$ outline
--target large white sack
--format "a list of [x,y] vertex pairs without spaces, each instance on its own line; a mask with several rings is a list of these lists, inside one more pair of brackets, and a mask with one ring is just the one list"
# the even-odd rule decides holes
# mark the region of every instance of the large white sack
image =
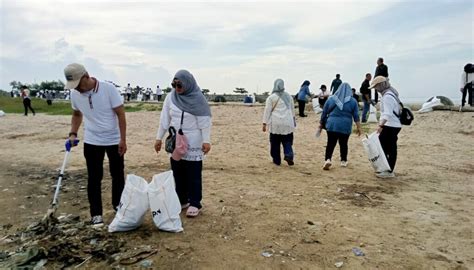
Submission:
[[144,217],[149,208],[149,202],[147,194],[148,188],[148,184],[146,180],[141,177],[132,174],[128,174],[124,189],[121,196],[121,199],[115,218],[109,226],[107,231],[111,232],[128,231],[137,228],[143,223]]
[[379,135],[376,131],[367,137],[362,140],[363,146],[368,156],[369,161],[376,172],[390,171],[391,170],[379,140]]
[[370,123],[376,123],[378,122],[377,117],[377,110],[375,106],[371,105],[370,106],[368,121]]
[[318,98],[314,98],[312,101],[313,110],[314,110],[316,114],[318,114],[322,112],[323,111],[321,107],[320,109],[320,105],[318,101]]
[[433,97],[429,100],[431,101],[425,102],[422,106],[422,107],[418,112],[422,113],[429,112],[433,111],[433,108],[437,106],[444,105],[440,102],[442,101],[436,97]]
[[171,232],[179,232],[183,231],[181,220],[180,218],[181,206],[178,196],[175,190],[175,184],[172,170],[152,176],[154,177],[149,185],[148,192],[149,203],[152,213],[152,219],[156,226],[161,230]]

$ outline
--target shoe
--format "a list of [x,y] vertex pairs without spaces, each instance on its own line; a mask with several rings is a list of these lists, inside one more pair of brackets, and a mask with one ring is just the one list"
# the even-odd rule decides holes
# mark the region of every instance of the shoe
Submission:
[[181,208],[182,210],[188,208],[190,205],[190,203],[185,203],[187,204],[181,204]]
[[463,107],[462,104],[459,108],[459,112],[462,112]]
[[332,164],[330,159],[326,160],[323,166],[323,170],[329,170]]
[[343,167],[347,167],[348,165],[348,161],[341,161],[341,162],[340,166]]
[[380,178],[394,178],[395,176],[396,175],[392,172],[386,171],[378,173],[375,175]]
[[289,166],[293,166],[294,165],[294,161],[289,157],[284,157],[284,159],[288,164]]
[[192,218],[197,217],[199,215],[200,211],[201,210],[196,207],[192,206],[190,206],[187,210],[186,215],[187,217]]
[[97,215],[92,217],[90,223],[92,226],[93,227],[100,227],[104,225],[102,216],[101,215]]

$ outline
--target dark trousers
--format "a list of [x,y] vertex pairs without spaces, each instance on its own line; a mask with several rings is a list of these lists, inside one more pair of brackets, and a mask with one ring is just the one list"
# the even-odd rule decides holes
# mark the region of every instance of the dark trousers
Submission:
[[381,133],[379,135],[379,139],[383,150],[386,156],[388,162],[391,169],[392,173],[394,169],[396,164],[397,156],[397,149],[398,133],[400,132],[401,128],[396,128],[392,127],[384,126]]
[[160,101],[161,101],[162,95],[157,95],[157,100]]
[[28,115],[28,109],[30,109],[34,116],[35,114],[35,112],[31,105],[31,100],[28,98],[24,99],[23,100],[24,109],[25,113],[24,114],[25,116]]
[[286,135],[274,134],[270,133],[270,153],[274,163],[278,165],[281,165],[280,147],[281,144],[283,146],[284,156],[292,161],[294,157],[293,148],[292,150],[293,140],[293,133],[288,134]]
[[176,161],[170,158],[173,175],[175,180],[176,190],[178,196],[181,204],[183,205],[187,203],[199,209],[202,208],[201,202],[202,198],[202,161],[190,161],[184,160]]
[[304,114],[306,102],[304,101],[298,100],[299,116],[304,117],[302,116],[306,116]]
[[378,93],[375,89],[375,93],[374,97],[375,99],[374,98],[375,103],[378,103]]
[[471,106],[473,106],[473,94],[474,96],[472,84],[471,85],[467,84],[466,85],[463,89],[462,94],[462,105],[464,108],[466,101],[466,95],[467,97],[467,103]]
[[340,149],[340,153],[341,161],[347,161],[348,149],[348,141],[350,134],[345,134],[337,132],[332,132],[328,131],[327,134],[328,139],[327,144],[325,156],[325,160],[331,159],[335,148],[337,143],[339,142]]
[[131,95],[131,93],[127,93],[127,101],[130,101]]
[[361,121],[364,122],[368,121],[367,120],[367,114],[369,113],[370,109],[370,101],[363,100],[363,104],[362,119]]
[[87,189],[90,206],[90,212],[91,216],[102,215],[101,183],[103,176],[103,161],[106,152],[109,160],[109,169],[112,179],[112,205],[115,210],[120,202],[121,197],[125,182],[124,173],[124,156],[120,156],[118,152],[118,145],[104,146],[98,146],[84,143],[84,155],[86,160],[88,175],[88,185]]
[[47,100],[47,104],[50,105],[52,105],[52,100]]

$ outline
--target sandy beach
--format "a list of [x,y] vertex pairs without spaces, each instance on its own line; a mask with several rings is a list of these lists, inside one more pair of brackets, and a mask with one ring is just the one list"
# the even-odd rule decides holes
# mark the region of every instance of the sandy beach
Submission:
[[[349,141],[349,166],[342,169],[337,161],[330,171],[322,171],[326,141],[324,132],[318,140],[315,136],[317,117],[311,110],[308,118],[298,118],[294,144],[295,166],[274,166],[269,155],[268,133],[260,131],[263,108],[227,105],[217,105],[213,107],[212,149],[204,163],[203,178],[203,213],[193,220],[182,216],[184,232],[177,234],[158,232],[148,214],[142,227],[132,232],[116,234],[126,243],[127,248],[143,244],[156,246],[158,253],[151,257],[154,267],[162,269],[335,269],[335,263],[343,262],[342,269],[474,269],[474,162],[474,113],[439,111],[416,115],[412,126],[404,127],[399,136],[398,160],[395,179],[381,180],[376,178],[366,156],[360,138],[353,134]],[[56,177],[64,155],[63,144],[69,129],[70,117],[38,114],[34,117],[10,114],[0,119],[0,186],[2,211],[0,215],[0,238],[8,235],[42,217],[49,206]],[[127,112],[128,130],[127,134],[128,150],[125,158],[126,172],[136,174],[150,180],[153,175],[170,169],[168,158],[165,153],[156,154],[153,148],[160,112]],[[61,194],[58,214],[78,214],[84,220],[89,220],[89,207],[86,194],[87,176],[82,144],[73,150]],[[103,196],[106,223],[110,223],[114,217],[110,202],[110,179],[107,160],[104,165]],[[83,265],[84,269],[109,265],[106,261],[92,259]],[[0,250],[15,251],[15,244],[0,242]],[[354,256],[353,247],[362,250],[366,256]],[[333,159],[339,161],[338,146]],[[368,130],[374,131],[376,124],[371,124]]]

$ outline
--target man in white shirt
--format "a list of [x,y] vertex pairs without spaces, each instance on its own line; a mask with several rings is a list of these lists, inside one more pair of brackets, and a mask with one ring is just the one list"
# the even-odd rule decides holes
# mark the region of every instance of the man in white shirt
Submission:
[[71,146],[77,137],[77,132],[84,117],[84,155],[86,160],[88,175],[88,197],[90,205],[91,223],[94,227],[103,225],[102,212],[101,183],[103,176],[103,161],[106,152],[109,160],[109,167],[112,180],[112,205],[115,210],[119,207],[121,195],[124,187],[124,155],[127,149],[126,140],[126,121],[124,107],[119,93],[112,84],[90,77],[83,65],[72,63],[63,70],[67,81],[65,88],[71,89],[71,104],[73,111],[69,139]]
[[127,102],[129,102],[132,94],[132,89],[130,85],[130,84],[129,82],[126,88]]
[[161,101],[162,96],[162,92],[163,94],[161,87],[160,89],[159,85],[157,85],[156,92],[157,100],[160,101]]
[[462,109],[465,105],[466,101],[466,96],[468,97],[467,102],[470,106],[474,106],[473,88],[474,74],[474,65],[470,63],[469,63],[464,66],[464,71],[461,77],[461,86],[460,90],[462,94],[462,100],[461,104],[460,111],[462,111]]

